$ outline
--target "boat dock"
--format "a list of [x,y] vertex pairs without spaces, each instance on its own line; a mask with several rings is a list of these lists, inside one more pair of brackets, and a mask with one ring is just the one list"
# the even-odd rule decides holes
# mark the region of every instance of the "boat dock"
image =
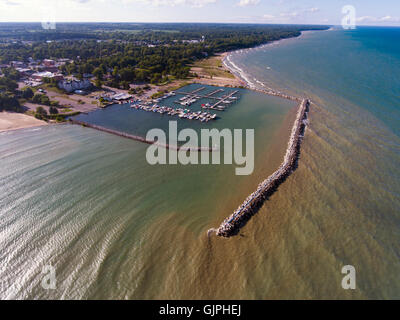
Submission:
[[165,106],[160,106],[156,104],[152,106],[143,105],[135,103],[131,105],[131,108],[144,111],[157,113],[161,114],[165,114],[171,116],[177,116],[182,119],[197,120],[203,122],[208,122],[217,119],[217,114],[212,114],[208,112],[204,112],[200,111],[194,112],[188,109],[177,108],[177,109]]
[[[173,103],[185,106],[189,106],[194,103],[201,99],[211,99],[215,101],[211,105],[210,103],[202,104],[201,109],[210,109],[220,111],[224,111],[227,106],[237,101],[240,98],[233,96],[239,92],[239,90],[235,90],[229,93],[219,97],[214,95],[218,94],[216,93],[224,92],[224,89],[217,89],[209,93],[205,94],[200,94],[198,93],[207,87],[202,87],[190,92],[178,91],[174,93],[179,94],[184,96]],[[225,106],[220,106],[223,104],[227,105]]]
[[[220,92],[221,92],[225,91],[222,89],[218,89],[205,95],[197,94],[198,92],[205,89],[205,87],[202,87],[202,88],[195,90],[191,92],[187,92],[177,91],[174,93],[183,95],[187,97],[192,97],[200,99],[209,99],[220,100],[224,97],[215,97],[214,95]],[[233,92],[236,93],[240,90],[237,90]]]
[[215,104],[210,107],[210,109],[217,109],[218,111],[218,106],[223,103],[231,103],[234,101],[230,99],[240,90],[236,90],[229,94],[220,98]]
[[267,198],[271,196],[277,189],[295,169],[299,158],[301,141],[305,132],[307,115],[309,110],[310,101],[304,98],[300,103],[295,122],[293,126],[287,150],[281,165],[274,173],[265,180],[261,182],[255,192],[248,196],[244,202],[227,218],[222,223],[218,229],[209,229],[208,234],[215,232],[218,236],[229,237],[236,235],[239,231],[241,227],[245,225],[250,218],[261,208]]

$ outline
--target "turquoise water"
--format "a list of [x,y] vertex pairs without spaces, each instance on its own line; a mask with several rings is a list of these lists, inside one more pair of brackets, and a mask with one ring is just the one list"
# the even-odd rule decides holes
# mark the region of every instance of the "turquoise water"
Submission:
[[[300,259],[301,263],[316,258],[315,263],[305,263],[310,270],[332,276],[327,270],[337,263],[336,269],[341,264],[353,264],[359,271],[358,290],[354,291],[352,297],[365,298],[400,298],[400,228],[400,141],[399,137],[400,97],[400,28],[359,28],[348,31],[337,29],[324,32],[305,33],[301,38],[285,40],[279,44],[275,44],[235,54],[230,59],[240,68],[244,70],[255,84],[261,86],[256,80],[267,86],[311,97],[313,102],[309,127],[303,147],[299,169],[294,175],[292,182],[296,187],[288,186],[291,198],[304,208],[291,213],[287,219],[292,224],[296,223],[299,215],[303,222],[296,225],[297,232],[285,235],[285,242],[297,241],[305,247],[310,258]],[[349,297],[340,290],[328,289],[317,291],[320,281],[304,278],[304,271],[295,268],[303,281],[313,286],[307,294],[289,294],[290,297]],[[277,260],[284,260],[282,255]],[[278,197],[284,194],[280,191]]]
[[396,135],[400,136],[399,115],[400,85],[400,28],[364,28],[353,30],[334,29],[323,33],[307,32],[301,37],[301,41],[290,39],[258,49],[252,49],[246,53],[246,57],[242,62],[238,54],[238,63],[243,65],[250,74],[273,87],[293,90],[300,94],[305,91],[322,90],[329,94],[360,106],[386,125]]
[[[265,86],[312,98],[313,102],[298,168],[241,231],[241,235],[230,239],[206,238],[206,230],[217,225],[239,205],[261,180],[276,169],[285,150],[294,106],[282,100],[253,93],[244,93],[240,102],[221,114],[221,120],[207,125],[252,127],[256,129],[256,170],[250,177],[236,177],[232,166],[149,166],[143,158],[147,145],[78,126],[65,125],[23,130],[0,134],[0,260],[1,298],[202,299],[369,299],[400,298],[400,206],[399,69],[399,28],[359,28],[353,31],[336,30],[306,33],[299,38],[233,54],[231,59],[256,86]],[[166,125],[160,115],[146,119],[123,105],[88,116],[91,121],[139,132],[149,125],[146,121],[158,121],[157,126]],[[40,285],[42,267],[50,263],[56,268],[57,290],[45,291]],[[341,268],[350,264],[356,268],[357,290],[343,290]]]
[[[188,256],[174,256],[189,251],[196,256],[203,256],[207,229],[222,221],[257,184],[262,177],[271,173],[279,165],[289,133],[285,120],[289,112],[296,107],[296,103],[241,89],[241,100],[221,113],[221,119],[207,124],[178,118],[179,128],[255,128],[256,160],[254,173],[250,176],[235,176],[236,165],[174,165],[152,166],[147,163],[145,155],[148,145],[77,125],[61,125],[14,131],[0,134],[1,166],[0,202],[1,298],[106,298],[110,299],[171,297],[165,292],[160,292],[160,284],[181,273],[180,286],[192,281],[192,276],[188,269],[195,267],[197,262],[188,260]],[[170,117],[132,109],[127,105],[118,105],[83,116],[78,119],[135,134],[144,134],[151,128],[167,128]],[[57,272],[58,290],[46,291],[40,286],[41,270],[47,264],[54,266]],[[168,293],[178,296],[181,289],[170,287]],[[281,138],[280,129],[285,132]],[[270,159],[267,165],[263,161]]]

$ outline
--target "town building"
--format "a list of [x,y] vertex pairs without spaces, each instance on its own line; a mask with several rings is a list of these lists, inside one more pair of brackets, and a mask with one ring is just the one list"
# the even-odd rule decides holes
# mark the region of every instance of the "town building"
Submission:
[[25,63],[20,61],[11,61],[10,65],[15,68],[22,68],[26,67]]
[[51,72],[45,71],[47,72],[40,72],[32,74],[31,78],[37,81],[41,81],[45,78],[55,79],[55,80],[59,81],[64,79],[63,75],[59,74],[56,74]]
[[83,79],[85,80],[63,80],[58,83],[58,87],[68,92],[69,93],[73,92],[77,90],[81,90],[88,89],[93,86],[92,85],[91,82],[87,79]]
[[29,68],[16,68],[16,71],[18,71],[21,77],[28,77],[34,73],[34,70],[33,70]]
[[55,61],[50,59],[44,59],[43,61],[43,65],[47,67],[51,67],[55,66]]

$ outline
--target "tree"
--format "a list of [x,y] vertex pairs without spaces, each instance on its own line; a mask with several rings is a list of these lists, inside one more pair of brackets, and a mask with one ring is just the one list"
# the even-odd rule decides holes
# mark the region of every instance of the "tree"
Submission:
[[36,108],[36,112],[35,117],[39,119],[45,119],[47,116],[47,111],[42,107],[40,106]]
[[152,78],[151,81],[152,84],[156,84],[160,82],[161,78],[161,74],[159,73],[155,73]]
[[32,99],[32,102],[35,103],[40,103],[42,94],[38,94],[38,93],[34,95]]
[[50,100],[47,95],[42,95],[40,99],[40,103],[44,105],[50,105]]
[[22,93],[22,97],[26,99],[31,99],[34,95],[33,90],[29,87],[28,87],[24,89]]
[[7,68],[3,70],[4,75],[8,78],[16,81],[20,79],[20,74],[16,69],[12,68]]
[[14,95],[4,94],[0,94],[0,111],[10,111],[21,112],[21,107],[18,100]]
[[0,91],[8,91],[12,93],[16,93],[15,92],[18,87],[18,86],[17,82],[6,76],[2,77],[0,77]]
[[93,74],[96,78],[96,80],[101,80],[99,81],[103,80],[103,70],[100,68],[96,68],[93,72]]
[[130,89],[129,82],[125,81],[123,81],[120,83],[122,87],[124,90],[128,90]]
[[102,82],[100,79],[96,79],[95,82],[95,86],[98,88],[102,88],[103,83]]
[[118,76],[118,68],[119,67],[115,66],[112,73],[113,76],[116,77]]
[[58,109],[52,106],[49,108],[49,113],[53,115],[56,114],[58,114]]

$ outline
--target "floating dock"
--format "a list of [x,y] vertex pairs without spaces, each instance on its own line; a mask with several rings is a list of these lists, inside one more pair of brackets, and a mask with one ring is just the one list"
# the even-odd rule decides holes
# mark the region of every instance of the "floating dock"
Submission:
[[[201,99],[209,99],[220,100],[225,98],[223,97],[215,97],[214,95],[220,92],[221,92],[225,91],[222,89],[218,89],[209,93],[204,95],[198,94],[196,93],[199,92],[199,89],[191,92],[176,91],[175,93],[189,97],[195,97]],[[239,91],[240,90],[236,90],[233,94],[229,94],[230,96]],[[205,89],[205,87],[201,88],[200,89]]]
[[240,90],[236,90],[229,94],[220,98],[221,99],[209,108],[212,109],[218,109],[217,107],[222,103],[229,101],[231,104],[233,101],[234,100],[229,100],[230,98],[234,96],[234,94],[235,94]]
[[277,189],[295,169],[299,158],[301,141],[305,131],[307,115],[309,110],[310,101],[304,98],[300,103],[295,122],[293,126],[287,150],[281,165],[274,173],[261,183],[259,185],[255,192],[252,193],[234,212],[234,213],[224,220],[218,229],[212,229],[208,230],[208,236],[214,231],[218,236],[225,237],[230,237],[236,235],[239,231],[241,227],[245,225],[250,218],[259,210],[267,198],[273,194]]

